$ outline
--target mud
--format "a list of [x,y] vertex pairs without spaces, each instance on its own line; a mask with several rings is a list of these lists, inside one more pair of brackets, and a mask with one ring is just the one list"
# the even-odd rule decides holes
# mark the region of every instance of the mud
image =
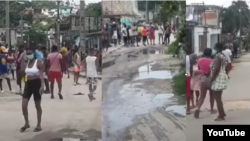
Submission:
[[[157,61],[142,65],[135,70],[130,68],[131,72],[124,74],[114,75],[110,84],[108,85],[106,97],[103,103],[103,128],[102,141],[127,141],[132,140],[145,141],[149,141],[153,140],[158,141],[170,141],[177,138],[181,140],[185,138],[184,127],[185,113],[182,113],[186,106],[178,104],[178,99],[172,92],[171,84],[173,76],[179,68],[175,67],[181,62],[177,61],[161,60],[163,61]],[[144,49],[142,52],[130,54],[127,54],[126,57],[133,61],[134,58],[140,59],[141,56],[145,56]],[[179,133],[179,135],[169,135],[168,131]],[[178,126],[174,128],[169,128],[172,124]],[[161,53],[156,51],[149,54],[156,54]],[[164,122],[169,122],[169,125],[168,125]],[[168,64],[167,67],[163,65]],[[122,57],[118,59],[122,60]]]

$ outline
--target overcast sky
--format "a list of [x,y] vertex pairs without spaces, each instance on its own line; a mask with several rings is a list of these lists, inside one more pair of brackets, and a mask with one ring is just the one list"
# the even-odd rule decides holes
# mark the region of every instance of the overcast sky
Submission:
[[[85,0],[85,4],[88,5],[90,3],[97,3],[102,1],[100,0]],[[80,4],[80,0],[74,0],[74,1],[76,4]]]
[[[205,0],[207,1],[203,0],[186,0],[187,5],[188,4],[195,3],[200,3],[205,2],[206,5],[215,5],[222,6],[223,4],[223,7],[227,7],[231,5],[232,1],[236,1],[234,0]],[[248,4],[249,6],[249,3]]]

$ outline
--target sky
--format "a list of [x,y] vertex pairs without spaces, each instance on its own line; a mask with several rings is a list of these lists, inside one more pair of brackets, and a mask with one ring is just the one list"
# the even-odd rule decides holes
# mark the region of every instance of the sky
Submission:
[[[186,0],[187,5],[188,4],[195,3],[200,3],[205,2],[206,5],[216,5],[220,6],[227,7],[231,5],[232,1],[236,1],[234,0],[205,0],[207,1],[203,0]],[[250,4],[248,1],[248,6]]]
[[[101,0],[85,0],[85,4],[88,5],[90,3],[97,3],[103,1]],[[73,1],[77,4],[80,4],[80,0],[75,0]]]

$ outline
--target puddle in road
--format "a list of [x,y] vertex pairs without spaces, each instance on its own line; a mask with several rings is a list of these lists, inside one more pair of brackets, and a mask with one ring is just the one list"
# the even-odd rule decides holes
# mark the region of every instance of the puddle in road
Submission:
[[165,106],[170,103],[173,103],[174,94],[156,94],[158,95],[148,93],[143,89],[135,87],[138,85],[144,85],[141,83],[127,84],[122,86],[122,84],[121,80],[116,80],[111,83],[109,88],[108,93],[112,93],[116,95],[114,95],[106,98],[107,99],[103,102],[105,106],[103,106],[104,121],[103,121],[105,128],[104,132],[109,132],[105,134],[103,134],[103,138],[112,141],[119,137],[122,133],[125,128],[129,126],[134,124],[133,120],[136,116],[146,114],[151,112],[149,111],[153,111],[157,108]]
[[137,80],[150,79],[172,79],[173,77],[172,71],[168,70],[163,70],[155,71],[151,70],[152,66],[153,65],[156,63],[149,63],[151,64],[147,64],[142,66],[138,68],[138,73],[134,78],[133,80]]
[[184,105],[172,105],[174,106],[170,106],[165,109],[167,112],[172,112],[177,115],[182,116],[186,116],[186,106]]
[[144,54],[148,54],[149,51],[149,54],[163,54],[166,52],[164,50],[160,49],[143,49],[142,52]]

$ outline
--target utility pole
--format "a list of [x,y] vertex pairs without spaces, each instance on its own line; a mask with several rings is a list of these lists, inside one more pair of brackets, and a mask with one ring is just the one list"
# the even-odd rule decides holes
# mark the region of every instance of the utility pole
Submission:
[[82,52],[86,53],[86,39],[85,41],[86,37],[85,24],[85,2],[86,1],[82,0],[80,2],[80,44],[81,50]]
[[56,37],[58,47],[60,48],[60,1],[58,0],[57,3],[57,31],[56,29],[57,33],[57,39]]
[[[205,11],[206,7],[205,9],[205,4],[203,1],[204,15],[204,20],[205,24],[204,29],[204,34],[205,42],[204,40],[205,43],[204,48],[207,48],[207,39],[208,35],[207,37],[208,33],[208,28],[206,20],[206,9]],[[210,48],[211,48],[211,47],[210,46]]]
[[5,34],[6,39],[6,43],[7,43],[9,47],[10,45],[10,21],[9,17],[10,19],[9,14],[10,9],[8,8],[10,8],[9,1],[6,1],[6,18],[5,16],[6,20],[6,31],[5,29],[6,33],[6,36]]
[[239,15],[239,20],[240,24],[239,22],[240,30],[239,29],[240,33],[239,44],[239,53],[241,53],[242,45],[242,37],[241,39],[242,35],[242,11],[241,6],[242,8],[241,3],[243,1],[238,0],[239,4],[240,4]]
[[149,22],[149,15],[148,4],[148,0],[146,0],[146,6],[145,4],[146,14],[146,21]]

